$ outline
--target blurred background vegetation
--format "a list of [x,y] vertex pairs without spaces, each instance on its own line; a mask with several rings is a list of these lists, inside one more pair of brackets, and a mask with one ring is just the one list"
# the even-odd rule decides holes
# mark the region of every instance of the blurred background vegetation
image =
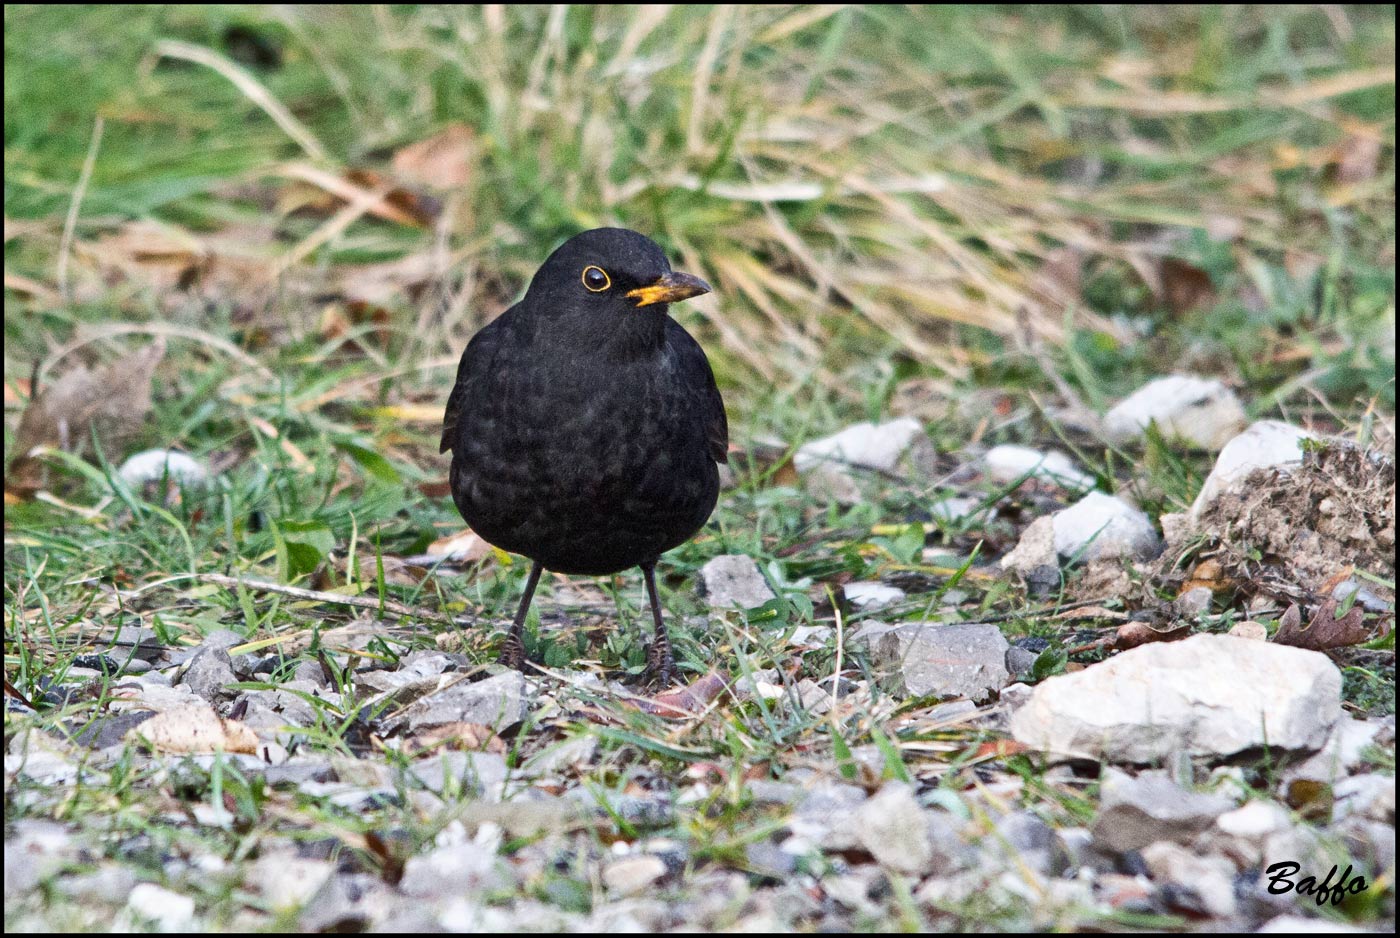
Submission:
[[556,243],[584,227],[618,223],[650,233],[718,292],[679,314],[709,348],[731,401],[758,431],[790,432],[793,413],[879,414],[899,378],[927,375],[945,392],[976,385],[1071,390],[1097,408],[1156,373],[1187,368],[1222,375],[1247,389],[1258,410],[1394,407],[1394,9],[1383,7],[650,7],[8,6],[5,15],[6,380],[11,386],[59,347],[103,323],[161,321],[227,340],[295,383],[354,348],[394,382],[380,397],[442,397],[466,337],[519,296],[532,270]]

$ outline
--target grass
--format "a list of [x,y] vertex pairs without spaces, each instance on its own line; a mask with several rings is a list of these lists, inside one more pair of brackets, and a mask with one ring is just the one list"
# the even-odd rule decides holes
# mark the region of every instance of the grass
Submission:
[[[1036,671],[1064,668],[1073,632],[984,568],[1042,508],[1020,487],[971,486],[988,510],[964,523],[934,521],[929,506],[960,483],[884,479],[860,505],[830,505],[797,485],[774,455],[853,422],[915,411],[952,471],[973,445],[1013,442],[1064,447],[1107,488],[1127,484],[1152,515],[1189,506],[1211,462],[1151,437],[1141,449],[1111,450],[1065,416],[1102,410],[1155,375],[1183,369],[1226,379],[1256,417],[1280,417],[1381,442],[1394,439],[1394,11],[1382,8],[1093,8],[140,7],[8,6],[5,12],[6,461],[16,456],[15,417],[30,394],[82,362],[113,362],[158,334],[168,342],[151,413],[130,446],[177,446],[215,468],[209,488],[128,487],[107,460],[49,455],[50,497],[6,499],[6,676],[41,712],[7,716],[6,736],[90,721],[115,699],[115,679],[73,667],[99,636],[136,622],[179,646],[226,628],[278,663],[257,681],[283,683],[298,663],[327,663],[341,700],[309,699],[318,719],[299,742],[310,753],[363,754],[371,718],[346,666],[442,648],[483,663],[527,571],[497,555],[456,576],[432,576],[403,563],[461,525],[442,489],[436,437],[444,394],[467,336],[518,297],[543,255],[576,230],[606,223],[639,228],[717,292],[675,312],[708,349],[730,410],[736,479],[704,533],[665,558],[663,592],[684,673],[781,671],[829,682],[835,646],[795,653],[795,628],[837,625],[831,598],[841,582],[903,575],[926,589],[880,617],[921,619],[945,604],[1052,642]],[[606,719],[560,716],[511,740],[511,768],[564,738],[596,738],[599,757],[576,781],[603,792],[670,791],[687,771],[720,766],[706,809],[660,825],[704,866],[740,865],[747,842],[767,830],[746,783],[812,765],[864,766],[953,793],[977,784],[984,730],[926,725],[923,701],[821,715],[788,699],[727,704],[681,726],[577,687],[559,696]],[[129,757],[63,793],[19,780],[7,790],[6,819],[58,818],[93,836],[91,854],[180,885],[163,857],[210,854],[238,867],[261,836],[321,844],[347,868],[385,876],[451,825],[458,803],[420,811],[405,766],[390,765],[394,797],[361,812],[245,776],[230,759],[160,763]],[[637,672],[646,605],[637,576],[542,584],[527,646],[550,666]],[[722,552],[753,555],[780,596],[763,609],[712,621],[691,588],[698,567]],[[988,920],[1019,927],[1053,920],[1021,905],[928,910],[896,883],[882,928]],[[1367,712],[1393,711],[1393,648],[1346,668],[1348,701]],[[1028,806],[1070,824],[1087,818],[1084,799],[1016,760]],[[228,574],[371,600],[361,611],[200,579]],[[202,884],[198,907],[222,928],[250,924],[238,886]],[[639,829],[617,812],[585,833],[599,854]],[[564,907],[591,906],[597,895],[537,882],[537,893]],[[197,806],[232,812],[228,827],[171,820]],[[435,165],[409,148],[459,124]],[[364,641],[333,631],[365,615],[384,622]],[[1081,910],[1059,924],[1103,921]]]

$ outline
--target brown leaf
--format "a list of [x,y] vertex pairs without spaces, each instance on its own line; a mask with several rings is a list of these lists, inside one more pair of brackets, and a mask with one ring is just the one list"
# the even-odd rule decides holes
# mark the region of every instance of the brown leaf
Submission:
[[471,128],[461,122],[449,125],[435,135],[400,149],[392,158],[392,166],[396,174],[409,182],[441,190],[459,188],[466,185],[470,178],[470,165],[474,152],[475,135]]
[[682,718],[696,715],[712,702],[727,685],[727,678],[720,672],[712,670],[685,688],[660,694],[652,698],[636,698],[627,702],[645,712],[669,718]]
[[1111,646],[1120,650],[1124,650],[1149,643],[1165,641],[1173,641],[1185,638],[1190,634],[1191,628],[1190,624],[1177,625],[1164,629],[1158,629],[1146,622],[1136,621],[1126,623],[1118,628]]
[[[1334,598],[1326,601],[1319,607],[1306,627],[1299,627],[1300,616],[1289,616],[1297,607],[1293,605],[1281,620],[1279,628],[1273,639],[1275,643],[1316,650],[1343,647],[1364,643],[1375,637],[1377,625],[1368,625],[1364,606],[1355,602],[1344,614],[1340,612],[1341,603]],[[1382,635],[1389,626],[1381,621],[1378,626]]]
[[1063,610],[1055,615],[1054,618],[1068,620],[1103,619],[1115,621],[1121,621],[1127,619],[1127,613],[1120,611],[1111,610],[1101,606],[1084,606],[1076,608]]
[[252,754],[256,752],[258,741],[252,729],[242,723],[220,717],[207,703],[179,707],[159,713],[130,730],[126,735],[129,740],[146,744],[156,751],[175,753],[211,753],[220,751]]
[[455,722],[431,727],[408,738],[403,748],[410,754],[439,749],[504,753],[506,748],[504,743],[488,725],[466,722]]
[[491,545],[470,529],[465,529],[457,533],[440,538],[429,545],[424,556],[443,559],[454,564],[464,565],[473,564],[491,555],[492,551]]
[[1173,313],[1180,314],[1212,304],[1215,300],[1216,294],[1212,281],[1206,272],[1183,260],[1173,257],[1164,257],[1159,264],[1159,284],[1158,301]]
[[140,433],[152,408],[151,378],[166,349],[164,339],[158,339],[139,351],[93,371],[79,364],[43,388],[31,398],[20,419],[15,435],[14,456],[6,476],[6,489],[26,496],[47,485],[47,469],[35,451],[46,447],[88,456],[94,430],[107,461],[119,464],[127,447]]

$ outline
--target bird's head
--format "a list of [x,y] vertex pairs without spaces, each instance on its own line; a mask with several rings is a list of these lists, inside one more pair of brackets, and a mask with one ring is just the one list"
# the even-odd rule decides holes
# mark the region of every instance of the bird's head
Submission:
[[663,250],[654,242],[636,231],[619,228],[600,228],[578,233],[555,250],[535,274],[524,302],[547,316],[568,312],[586,315],[637,316],[641,310],[664,313],[668,304],[710,292],[710,286],[698,277],[672,270]]

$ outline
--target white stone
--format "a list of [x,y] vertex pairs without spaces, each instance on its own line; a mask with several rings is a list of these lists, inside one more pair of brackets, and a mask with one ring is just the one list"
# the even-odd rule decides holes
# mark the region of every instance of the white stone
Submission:
[[1005,657],[1009,644],[995,624],[922,622],[886,623],[871,621],[848,640],[852,645],[868,647],[871,664],[883,685],[897,697],[913,696],[966,697],[978,702],[985,701],[1011,681],[1012,675],[1006,670]]
[[667,865],[663,859],[654,855],[643,854],[624,858],[611,862],[602,873],[603,881],[610,893],[627,896],[639,894],[667,874]]
[[904,417],[878,425],[868,422],[854,424],[831,436],[805,443],[795,452],[794,463],[799,473],[805,473],[822,464],[852,465],[881,471],[894,472],[902,456],[913,447],[923,445],[931,454],[931,445],[920,422],[913,417]]
[[1043,516],[1034,520],[1023,532],[1016,546],[1001,559],[1000,564],[1004,570],[1014,570],[1026,575],[1038,567],[1047,566],[1058,566],[1055,548],[1055,526],[1053,516]]
[[906,593],[901,589],[872,581],[862,581],[847,584],[843,589],[845,597],[850,604],[861,609],[876,609],[898,602],[906,597]]
[[195,902],[192,898],[178,894],[151,883],[140,883],[132,889],[125,908],[127,923],[131,926],[140,927],[149,922],[160,932],[187,932],[193,930],[194,922]]
[[987,451],[982,458],[987,474],[993,481],[1005,483],[1013,482],[1031,473],[1034,478],[1046,480],[1071,489],[1081,490],[1092,487],[1095,483],[1094,477],[1080,470],[1069,457],[1058,451],[1041,451],[1017,445],[998,445]]
[[1316,439],[1314,434],[1281,421],[1263,420],[1250,425],[1245,431],[1232,439],[1224,446],[1191,509],[1192,519],[1198,517],[1208,504],[1255,469],[1301,465],[1303,441]]
[[974,515],[982,504],[983,499],[967,496],[949,496],[932,504],[930,511],[931,515],[935,520],[946,524],[950,524],[967,519]]
[[203,485],[209,481],[209,473],[201,463],[183,452],[164,449],[153,449],[138,453],[128,458],[118,470],[118,475],[128,486],[138,487],[148,482],[158,482],[167,478],[172,482],[188,486]]
[[1169,440],[1178,440],[1201,449],[1218,449],[1244,428],[1246,419],[1244,408],[1232,390],[1218,380],[1185,375],[1172,375],[1151,381],[1114,407],[1104,416],[1104,431],[1109,440],[1118,443],[1129,443],[1141,437],[1146,427],[1155,422],[1162,435]]
[[1083,561],[1118,558],[1127,555],[1140,559],[1149,559],[1159,553],[1161,541],[1146,514],[1116,497],[1097,492],[1091,492],[1072,506],[1054,514],[1053,541],[1056,553],[1063,559],[1079,556]]
[[1225,757],[1267,746],[1275,752],[1314,752],[1323,746],[1341,715],[1341,673],[1322,653],[1229,636],[1199,634],[1181,641],[1143,645],[1074,673],[1051,677],[1037,686],[1029,701],[1010,716],[1013,737],[1031,747],[1054,755],[1123,763],[1159,763],[1178,752],[1204,757]]

